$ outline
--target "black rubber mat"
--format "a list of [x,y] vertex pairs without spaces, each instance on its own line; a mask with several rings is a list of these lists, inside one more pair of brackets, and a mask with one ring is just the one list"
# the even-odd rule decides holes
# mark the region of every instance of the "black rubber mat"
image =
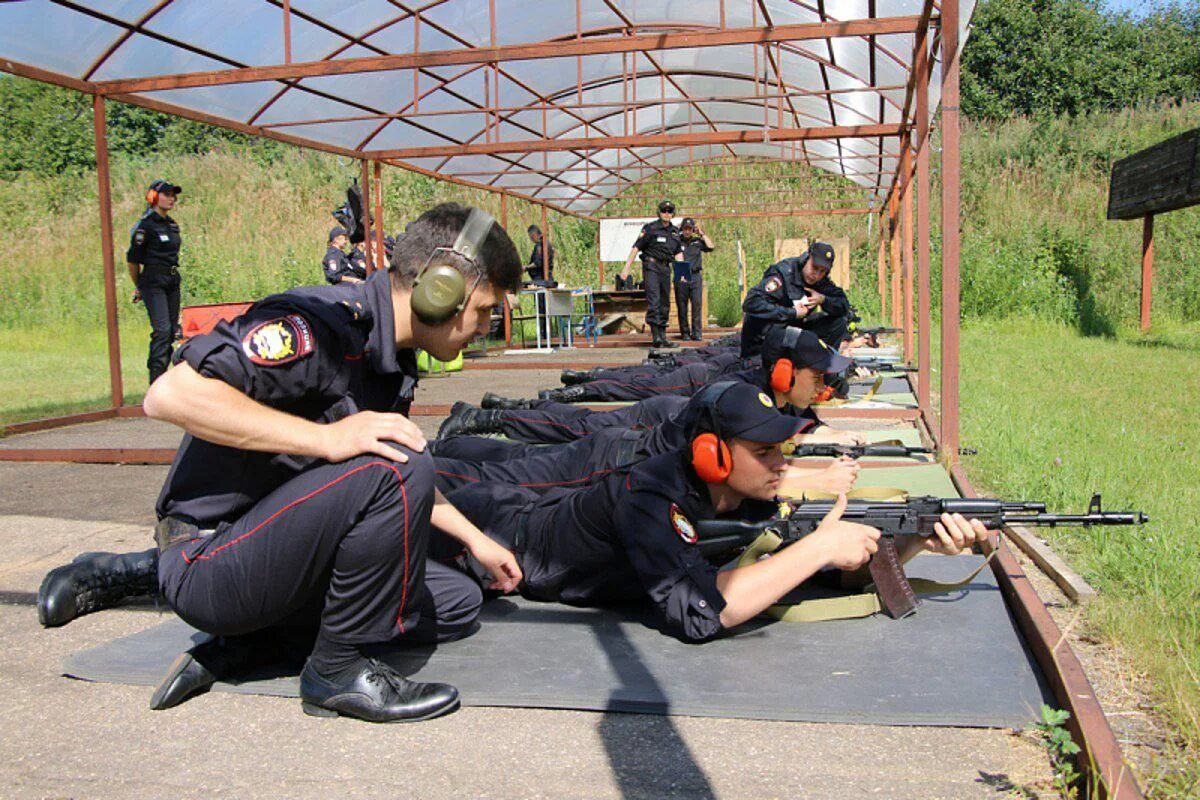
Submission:
[[[735,635],[698,645],[683,643],[642,624],[639,615],[503,599],[486,604],[480,631],[467,639],[435,649],[398,650],[387,659],[408,675],[456,684],[466,705],[578,709],[774,720],[983,727],[1022,727],[1035,721],[1045,693],[1039,677],[1014,628],[990,571],[985,569],[967,591],[926,599],[915,615],[899,622],[880,617],[813,624],[763,623]],[[64,674],[87,680],[155,686],[175,656],[202,636],[177,619],[67,658]],[[293,696],[298,692],[297,665],[282,665],[257,679],[216,688],[228,691]],[[910,565],[910,574],[950,581],[966,576],[980,557],[920,557]]]

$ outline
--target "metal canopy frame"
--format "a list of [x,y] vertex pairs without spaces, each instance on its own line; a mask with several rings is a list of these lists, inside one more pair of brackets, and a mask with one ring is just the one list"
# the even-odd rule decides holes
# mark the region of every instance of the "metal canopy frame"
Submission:
[[[701,176],[733,190],[713,193],[687,213],[710,218],[879,214],[878,286],[882,312],[905,331],[904,356],[917,362],[917,415],[960,485],[972,493],[958,465],[959,265],[959,55],[975,0],[696,0],[686,11],[668,0],[486,0],[443,0],[33,0],[0,4],[0,70],[92,95],[112,408],[8,427],[6,434],[141,413],[124,404],[116,305],[115,253],[106,129],[106,102],[110,99],[245,133],[360,160],[364,202],[376,212],[367,248],[382,253],[382,169],[384,164],[497,195],[504,226],[510,198],[539,205],[548,237],[547,210],[597,222],[613,198],[648,198],[647,189]],[[1063,705],[1069,706],[1100,796],[1140,797],[1106,721],[1091,697],[1088,682],[1067,648],[1046,639],[1046,610],[1029,590],[1009,594]],[[933,123],[941,128],[942,315],[939,416],[931,400],[930,161]],[[833,174],[846,188],[819,198],[838,202],[797,205],[794,191],[777,190],[750,211],[724,211],[713,195],[754,194],[763,162],[776,162],[786,177],[807,168]],[[4,450],[2,460],[110,458],[97,452]],[[1009,557],[996,572],[1020,582],[1020,569]],[[127,451],[122,458],[164,459],[159,451]]]

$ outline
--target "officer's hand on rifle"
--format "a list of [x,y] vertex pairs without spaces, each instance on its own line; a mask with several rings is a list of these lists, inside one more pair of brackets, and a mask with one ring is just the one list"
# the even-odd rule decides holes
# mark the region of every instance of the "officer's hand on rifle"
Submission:
[[856,460],[843,456],[826,467],[821,481],[825,490],[837,494],[844,494],[850,491],[855,485],[861,466]]
[[415,423],[400,414],[363,411],[347,417],[337,422],[322,426],[324,439],[323,457],[330,462],[338,462],[369,453],[403,463],[408,462],[408,456],[388,443],[395,443],[416,451],[424,450],[426,443],[425,437]]
[[797,443],[861,445],[866,444],[865,438],[860,432],[835,429],[823,426],[816,433],[799,435],[796,439]]
[[809,538],[823,550],[825,565],[846,571],[852,571],[864,566],[877,551],[880,531],[875,528],[857,523],[843,521],[841,517],[847,506],[848,500],[846,494],[840,494],[832,508]]
[[939,522],[934,523],[935,537],[921,537],[924,549],[934,553],[949,555],[955,555],[977,543],[987,539],[989,534],[983,523],[976,519],[968,520],[958,513],[952,514],[943,513]]

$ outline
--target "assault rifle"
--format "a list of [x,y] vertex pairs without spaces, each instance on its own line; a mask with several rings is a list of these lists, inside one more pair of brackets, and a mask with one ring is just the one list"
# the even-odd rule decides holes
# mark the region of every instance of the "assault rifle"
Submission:
[[912,373],[917,371],[917,368],[912,366],[893,361],[882,360],[874,358],[854,358],[851,370],[859,368],[870,370],[876,372]]
[[831,443],[822,443],[800,444],[783,443],[783,454],[798,457],[818,457],[835,458],[846,456],[856,459],[867,457],[910,458],[917,455],[932,455],[933,451],[924,447],[911,447],[903,445],[899,440],[889,440],[872,444],[854,445]]
[[[1150,519],[1143,512],[1110,512],[1102,510],[1101,494],[1094,494],[1085,514],[1061,515],[1046,513],[1046,504],[1037,502],[1008,502],[985,498],[939,498],[931,496],[913,497],[901,502],[850,500],[841,518],[876,528],[882,533],[878,551],[867,564],[884,612],[896,620],[911,614],[920,602],[907,581],[895,544],[895,537],[903,535],[933,536],[935,524],[943,513],[958,513],[969,519],[978,519],[989,529],[999,529],[1009,524],[1036,527],[1142,525]],[[721,563],[733,554],[743,549],[765,532],[774,532],[786,544],[796,541],[813,532],[833,507],[834,501],[804,501],[787,505],[790,513],[767,521],[749,522],[738,520],[706,520],[696,523],[698,545],[705,556],[715,563]]]

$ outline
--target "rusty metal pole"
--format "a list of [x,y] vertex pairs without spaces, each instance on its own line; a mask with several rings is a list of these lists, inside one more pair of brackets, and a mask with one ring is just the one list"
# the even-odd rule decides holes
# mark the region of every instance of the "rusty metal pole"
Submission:
[[388,265],[386,251],[384,244],[383,201],[382,170],[382,162],[374,161],[374,183],[373,187],[375,195],[374,207],[375,211],[375,244],[378,263],[377,268],[386,269]]
[[902,313],[900,249],[901,238],[900,225],[900,213],[898,191],[893,191],[889,200],[889,264],[891,291],[891,327],[900,328],[902,321]]
[[911,177],[912,151],[911,143],[906,138],[903,161],[904,191],[902,198],[902,244],[903,286],[903,326],[904,360],[911,365],[914,355],[913,312],[913,206],[912,198],[913,188]]
[[1154,214],[1146,214],[1144,218],[1142,252],[1141,293],[1140,326],[1143,332],[1148,331],[1151,325],[1152,285],[1153,275],[1154,247]]
[[877,286],[880,298],[880,323],[886,318],[887,313],[886,290],[885,244],[885,233],[884,218],[882,212],[880,213],[879,228],[880,236],[877,251]]
[[941,101],[942,141],[942,270],[941,435],[940,440],[942,457],[949,465],[957,461],[959,445],[960,294],[960,176],[959,65],[958,52],[959,30],[959,0],[945,0],[942,5],[941,26],[943,81]]
[[931,303],[930,221],[930,157],[928,91],[928,38],[920,44],[915,62],[916,79],[917,157],[916,187],[917,191],[917,228],[916,232],[918,289],[918,338],[917,345],[918,379],[917,395],[919,408],[928,415],[931,411],[930,401],[931,379],[931,326],[932,322]]
[[368,274],[374,269],[373,246],[371,239],[372,228],[371,219],[371,196],[368,163],[364,158],[361,162],[361,190],[363,209],[363,223],[364,249]]
[[550,242],[551,240],[546,206],[541,206],[541,213],[542,239],[542,263],[544,280],[551,280],[549,251],[551,246]]
[[601,254],[601,247],[600,224],[597,220],[595,241],[598,269],[598,280],[596,285],[598,289],[602,289],[604,285],[605,275],[604,263]]
[[110,177],[106,129],[106,101],[102,95],[93,95],[93,118],[98,185],[98,205],[99,209],[108,354],[109,364],[111,405],[114,409],[124,405],[124,398],[118,320]]

